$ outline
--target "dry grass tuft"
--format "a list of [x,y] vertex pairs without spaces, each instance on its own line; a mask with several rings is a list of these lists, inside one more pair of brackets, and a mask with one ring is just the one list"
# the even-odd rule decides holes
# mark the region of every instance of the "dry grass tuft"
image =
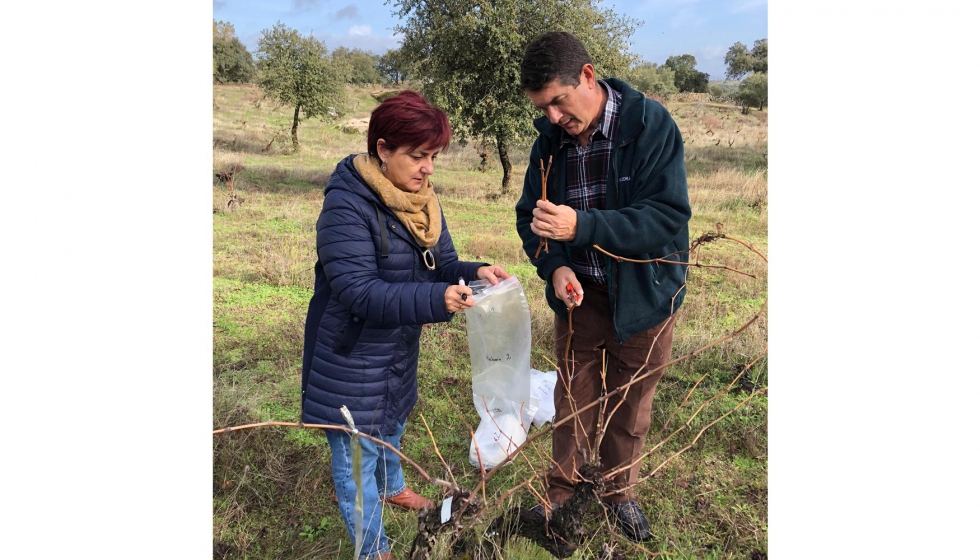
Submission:
[[470,237],[466,242],[464,248],[467,253],[474,255],[473,259],[491,262],[506,262],[519,261],[523,255],[523,249],[519,239],[512,237],[504,237],[490,234],[478,233]]
[[689,187],[689,196],[692,206],[697,208],[693,213],[698,214],[710,210],[722,209],[727,211],[736,210],[741,206],[761,211],[767,204],[767,173],[760,171],[747,173],[729,168],[703,175],[690,175],[688,179]]

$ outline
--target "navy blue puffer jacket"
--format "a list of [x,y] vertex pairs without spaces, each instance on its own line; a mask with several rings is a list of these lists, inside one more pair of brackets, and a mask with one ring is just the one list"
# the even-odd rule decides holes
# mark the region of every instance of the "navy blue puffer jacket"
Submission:
[[[302,377],[303,393],[303,423],[347,425],[338,409],[344,404],[350,410],[358,430],[375,435],[393,435],[397,423],[405,422],[417,399],[417,376],[420,332],[423,324],[450,321],[453,315],[446,310],[444,295],[450,283],[476,280],[476,270],[485,263],[460,262],[443,218],[441,235],[435,248],[437,267],[431,271],[425,266],[420,245],[366,184],[354,168],[353,155],[341,161],[327,183],[322,211],[317,222],[317,251],[316,280],[306,322]],[[382,226],[385,230],[387,257],[382,257]]]

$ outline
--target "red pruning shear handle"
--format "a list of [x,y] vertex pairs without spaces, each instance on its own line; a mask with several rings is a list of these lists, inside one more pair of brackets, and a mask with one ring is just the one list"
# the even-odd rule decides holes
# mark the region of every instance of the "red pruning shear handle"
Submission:
[[581,295],[576,293],[572,284],[568,283],[566,286],[566,291],[568,299],[574,301],[577,305],[581,299]]

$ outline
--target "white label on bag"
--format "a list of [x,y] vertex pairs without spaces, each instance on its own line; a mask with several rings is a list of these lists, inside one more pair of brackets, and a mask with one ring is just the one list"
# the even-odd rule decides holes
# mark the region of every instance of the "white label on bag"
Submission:
[[451,512],[452,496],[444,500],[442,504],[441,511],[441,523],[443,524],[449,521],[451,516]]

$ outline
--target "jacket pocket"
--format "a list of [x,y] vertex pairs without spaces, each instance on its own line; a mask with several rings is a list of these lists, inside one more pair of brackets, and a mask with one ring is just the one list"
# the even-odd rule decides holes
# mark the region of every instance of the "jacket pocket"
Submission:
[[358,340],[364,325],[364,320],[356,316],[352,316],[337,343],[334,350],[337,355],[345,357],[349,356]]

